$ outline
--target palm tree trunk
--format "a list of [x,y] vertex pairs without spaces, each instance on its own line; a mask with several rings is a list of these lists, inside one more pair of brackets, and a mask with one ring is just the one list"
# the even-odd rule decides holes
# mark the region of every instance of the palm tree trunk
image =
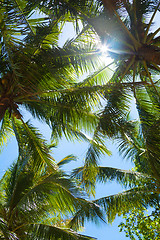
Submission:
[[2,120],[7,109],[7,106],[3,105],[0,105],[0,123],[1,121]]
[[1,98],[0,101],[0,123],[3,118],[5,113],[9,106],[8,101],[10,99],[5,98]]
[[149,45],[151,46],[144,46],[139,49],[137,53],[138,58],[145,60],[145,61],[150,63],[154,63],[158,65],[160,65],[160,48],[158,47],[154,48],[156,47]]

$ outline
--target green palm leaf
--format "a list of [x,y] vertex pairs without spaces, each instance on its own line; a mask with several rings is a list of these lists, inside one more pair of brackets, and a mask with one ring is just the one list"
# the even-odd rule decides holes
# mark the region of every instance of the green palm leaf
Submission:
[[26,151],[27,149],[28,154],[33,158],[35,170],[40,168],[46,164],[48,164],[48,166],[54,169],[54,160],[51,156],[50,154],[47,146],[44,139],[43,140],[42,136],[29,122],[27,123],[24,122],[19,120],[14,120],[13,125],[14,123],[14,129],[15,133],[19,146],[19,152],[23,157],[23,151]]
[[[139,182],[144,180],[148,178],[148,179],[151,177],[146,174],[142,174],[142,173],[129,170],[125,170],[116,168],[108,167],[104,167],[98,166],[97,170],[96,181],[98,183],[105,183],[116,180],[117,182],[126,188],[136,186]],[[77,168],[72,171],[72,177],[76,177],[80,182],[83,182],[83,172],[85,169],[85,167],[79,167],[81,168]]]
[[21,155],[18,160],[6,173],[3,177],[0,184],[1,193],[0,216],[4,218],[3,223],[0,227],[2,231],[2,238],[4,235],[7,239],[11,239],[10,235],[13,237],[29,239],[29,238],[40,239],[45,236],[45,239],[93,239],[93,238],[79,234],[70,229],[65,226],[70,221],[67,219],[76,214],[72,223],[77,230],[82,226],[79,222],[80,218],[84,221],[88,220],[97,221],[99,219],[103,220],[103,214],[98,205],[97,205],[80,197],[84,195],[80,188],[76,186],[76,183],[72,180],[63,172],[58,170],[58,168],[54,170],[47,167],[39,169],[39,172],[35,171],[34,162],[31,155],[30,159],[28,153],[28,159],[22,159]]
[[12,127],[12,125],[11,121],[8,117],[8,113],[6,113],[3,120],[1,124],[0,135],[0,150],[2,151],[4,144],[8,144],[7,143],[11,136],[15,135],[14,134]]
[[[34,237],[34,239],[50,239],[57,240],[55,239],[66,240],[85,240],[89,239],[92,240],[96,239],[88,236],[87,236],[79,234],[73,231],[74,230],[60,228],[55,226],[46,225],[40,224],[34,224],[27,227],[33,230],[32,234],[25,239],[31,239],[29,238]],[[25,230],[25,227],[24,228]]]
[[103,211],[101,210],[100,206],[92,201],[90,201],[90,202],[83,199],[79,199],[79,203],[80,203],[78,211],[74,214],[73,218],[70,220],[68,224],[69,226],[70,227],[76,230],[77,230],[82,227],[84,227],[84,222],[85,224],[86,220],[94,222],[95,224],[99,224],[101,222],[105,222]]
[[106,213],[107,219],[107,220],[110,224],[115,218],[117,214],[119,216],[122,214],[128,212],[128,211],[136,206],[137,207],[145,206],[147,208],[148,206],[152,206],[152,198],[154,198],[154,194],[151,193],[155,191],[155,198],[157,195],[157,190],[156,190],[154,185],[150,184],[152,185],[137,187],[139,188],[134,188],[117,194],[102,198],[95,200],[94,203],[95,203],[102,207]]

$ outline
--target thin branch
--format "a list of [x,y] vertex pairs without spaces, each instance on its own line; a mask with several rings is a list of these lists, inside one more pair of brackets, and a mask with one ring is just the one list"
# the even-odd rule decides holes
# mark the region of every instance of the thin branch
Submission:
[[152,62],[152,64],[160,73],[160,67],[156,64]]

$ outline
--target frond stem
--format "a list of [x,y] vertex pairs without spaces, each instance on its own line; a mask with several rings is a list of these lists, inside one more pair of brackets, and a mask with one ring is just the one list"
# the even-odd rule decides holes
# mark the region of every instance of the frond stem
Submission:
[[[125,25],[116,11],[112,5],[112,9],[116,16],[119,22],[127,34],[134,44],[135,49],[137,50],[141,45],[135,38],[128,29]],[[102,0],[103,3],[105,8],[107,9],[107,7],[106,0]]]
[[142,82],[130,82],[108,83],[104,85],[86,86],[80,87],[76,89],[76,88],[67,89],[49,90],[48,90],[41,92],[34,93],[25,95],[26,96],[20,96],[16,98],[15,98],[18,103],[18,101],[31,102],[41,102],[41,99],[27,99],[28,97],[32,97],[37,95],[39,96],[44,94],[55,93],[69,93],[80,92],[83,90],[90,90],[94,91],[101,90],[107,90],[105,89],[110,88],[115,86],[132,87],[133,85],[136,86],[140,86],[145,85],[152,86],[146,81]]
[[127,74],[130,68],[133,64],[135,60],[135,56],[132,56],[129,61],[125,69],[125,70],[120,77],[119,83],[120,82],[121,82],[126,74]]
[[95,77],[99,74],[101,73],[107,68],[114,64],[114,61],[108,64],[108,65],[101,69],[97,72],[93,74],[93,75],[82,82],[76,84],[75,86],[81,86],[86,84],[89,80],[94,78]]
[[[133,83],[135,83],[135,79],[136,73],[137,63],[134,64],[133,73]],[[136,94],[135,91],[135,86],[133,85],[134,96]]]
[[152,23],[155,16],[157,12],[160,5],[160,0],[150,20],[146,30],[145,35],[143,39],[143,43],[146,43],[147,36]]
[[150,74],[147,66],[146,61],[143,61],[143,65],[148,76],[152,85],[155,90],[155,93],[156,91],[158,98],[159,96],[160,98],[159,93],[156,88],[154,83]]
[[21,13],[22,16],[28,27],[32,34],[32,35],[36,35],[35,34],[27,19],[25,16],[25,15],[21,7],[17,1],[18,0],[14,0],[14,1],[16,4],[18,8]]
[[158,28],[155,32],[151,34],[151,35],[146,41],[147,44],[151,44],[150,43],[153,39],[155,36],[156,35],[157,35],[160,30],[160,28]]

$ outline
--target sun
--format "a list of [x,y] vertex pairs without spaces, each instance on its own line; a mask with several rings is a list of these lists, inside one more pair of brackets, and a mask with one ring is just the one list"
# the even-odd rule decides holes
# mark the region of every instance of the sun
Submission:
[[99,43],[98,46],[98,48],[100,52],[100,56],[101,60],[104,64],[108,64],[112,61],[109,55],[109,47],[107,45]]
[[101,54],[105,56],[108,55],[108,46],[104,44],[99,44],[99,47]]

